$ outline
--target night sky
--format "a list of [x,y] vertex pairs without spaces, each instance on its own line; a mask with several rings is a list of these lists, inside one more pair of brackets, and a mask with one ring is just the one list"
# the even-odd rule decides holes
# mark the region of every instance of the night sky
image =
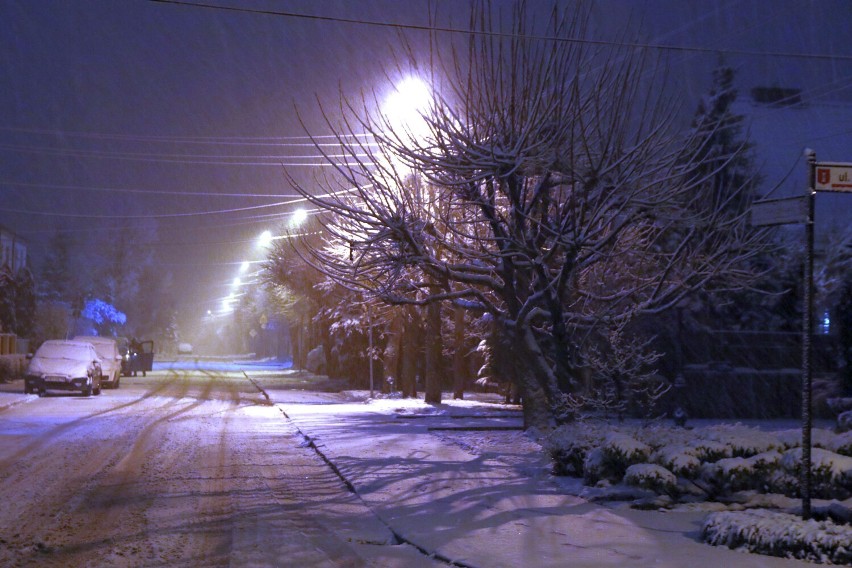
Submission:
[[[299,204],[278,204],[294,199],[282,175],[282,163],[308,180],[320,162],[296,116],[297,107],[312,134],[328,133],[317,111],[317,97],[333,108],[340,95],[355,96],[362,90],[388,91],[393,47],[399,45],[400,28],[186,6],[140,0],[2,0],[0,6],[0,223],[28,241],[31,262],[37,270],[47,241],[58,228],[75,246],[86,248],[133,228],[153,235],[156,265],[174,276],[184,318],[194,317],[217,307],[242,260],[258,260],[255,236],[280,224]],[[710,84],[710,72],[721,60],[738,70],[737,86],[744,95],[757,85],[800,88],[820,103],[845,105],[852,99],[852,43],[844,26],[852,21],[852,3],[845,1],[762,0],[758,1],[604,0],[594,3],[592,22],[595,39],[624,40],[711,51],[658,50],[669,68],[671,94],[686,122]],[[455,1],[210,0],[211,4],[386,23],[428,25],[428,6],[433,5],[443,26],[466,27],[467,3]],[[415,46],[426,38],[423,32],[407,31]],[[849,148],[850,116],[840,128]],[[505,9],[509,2],[494,2],[496,9]],[[852,161],[851,154],[830,159]]]

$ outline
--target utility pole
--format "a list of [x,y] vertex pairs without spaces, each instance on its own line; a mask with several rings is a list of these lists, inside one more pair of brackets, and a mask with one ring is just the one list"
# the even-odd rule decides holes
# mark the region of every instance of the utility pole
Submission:
[[815,191],[815,177],[816,153],[809,149],[805,151],[807,161],[808,175],[808,186],[806,190],[807,208],[807,216],[805,224],[806,248],[806,256],[804,268],[804,278],[802,342],[802,461],[801,468],[802,518],[807,521],[811,516],[811,500],[812,484],[811,457],[812,435],[812,335],[814,300],[814,281],[813,277],[814,257]]

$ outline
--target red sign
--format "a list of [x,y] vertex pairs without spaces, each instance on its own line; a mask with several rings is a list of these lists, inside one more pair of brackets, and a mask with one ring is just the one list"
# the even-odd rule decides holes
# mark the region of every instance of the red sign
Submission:
[[827,163],[822,163],[815,166],[815,185],[814,189],[820,191],[852,192],[852,164],[846,163],[839,164]]

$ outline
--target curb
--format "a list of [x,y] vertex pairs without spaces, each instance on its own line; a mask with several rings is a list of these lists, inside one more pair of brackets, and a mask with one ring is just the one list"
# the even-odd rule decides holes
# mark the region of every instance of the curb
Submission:
[[20,397],[22,398],[17,398],[8,402],[1,402],[4,397],[0,396],[0,413],[10,408],[23,404],[32,402],[38,399],[38,395],[29,395],[21,394]]
[[[332,471],[341,481],[344,485],[388,530],[396,541],[390,544],[406,544],[413,547],[426,557],[439,561],[450,566],[461,568],[476,568],[476,566],[465,563],[458,562],[436,552],[427,550],[418,544],[407,539],[387,523],[385,519],[374,510],[361,496],[353,483],[311,437],[302,430],[298,423],[289,416],[281,404],[275,405],[282,414],[296,429],[304,440],[305,447],[310,447],[316,454]],[[245,376],[271,404],[274,404],[266,391],[243,370]]]

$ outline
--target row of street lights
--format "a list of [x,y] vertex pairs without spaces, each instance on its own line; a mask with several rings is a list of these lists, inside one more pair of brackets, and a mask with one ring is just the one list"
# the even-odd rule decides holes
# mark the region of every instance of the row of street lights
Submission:
[[[414,138],[424,138],[427,134],[428,125],[424,117],[433,101],[431,88],[421,79],[415,76],[410,76],[400,80],[382,104],[382,113],[393,128]],[[234,301],[242,295],[239,291],[251,264],[263,262],[263,260],[250,260],[241,262],[238,275],[234,278],[230,294],[221,300],[221,314],[232,313]],[[257,239],[257,247],[266,252],[275,240],[288,237],[288,235],[275,235],[269,230],[264,230]],[[299,208],[292,212],[289,224],[291,228],[301,226],[306,220],[309,213],[305,209]],[[212,310],[208,310],[208,316],[212,316]]]
[[[433,102],[432,89],[421,79],[413,76],[404,79],[396,84],[381,106],[382,112],[389,126],[398,133],[402,133],[414,140],[423,140],[428,134],[429,126],[425,116]],[[217,311],[217,315],[226,315],[232,313],[239,298],[245,295],[245,284],[257,283],[257,276],[261,270],[249,273],[252,264],[263,263],[265,259],[244,260],[239,264],[238,274],[232,279],[230,293],[221,299],[221,308]],[[291,237],[293,235],[275,235],[269,230],[265,230],[258,236],[253,254],[256,258],[258,248],[265,255],[275,240]],[[305,221],[310,213],[300,207],[290,214],[289,224],[290,228],[300,227]],[[215,317],[213,310],[207,310],[207,318]],[[372,389],[372,367],[371,369],[371,391]]]
[[[232,280],[230,293],[225,297],[221,299],[221,307],[220,314],[227,314],[233,312],[234,304],[238,298],[244,296],[244,292],[240,292],[241,287],[247,284],[258,283],[256,278],[261,270],[249,273],[250,265],[263,263],[265,259],[253,260],[245,260],[240,263],[237,276]],[[275,235],[269,230],[264,230],[256,239],[256,248],[262,250],[264,255],[275,240],[287,238],[291,235]],[[289,225],[293,228],[300,226],[307,220],[308,213],[305,209],[299,208],[292,212]],[[213,315],[212,309],[207,311],[209,317]]]

